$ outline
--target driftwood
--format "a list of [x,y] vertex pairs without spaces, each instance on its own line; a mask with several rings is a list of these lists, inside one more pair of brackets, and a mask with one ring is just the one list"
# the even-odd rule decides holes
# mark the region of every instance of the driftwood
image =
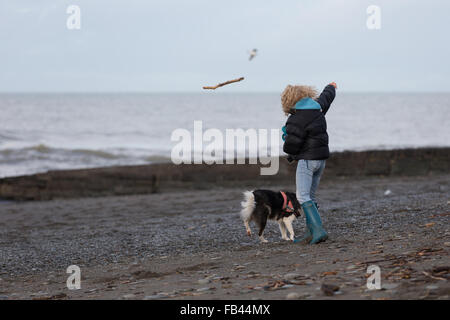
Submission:
[[242,77],[237,79],[227,81],[219,84],[215,86],[204,86],[203,89],[207,89],[214,90],[218,88],[232,83],[239,82],[245,79]]

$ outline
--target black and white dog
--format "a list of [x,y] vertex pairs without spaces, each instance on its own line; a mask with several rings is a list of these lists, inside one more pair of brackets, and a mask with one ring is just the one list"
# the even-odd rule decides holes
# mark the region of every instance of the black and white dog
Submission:
[[[244,200],[241,204],[242,206],[241,215],[248,235],[251,236],[251,230],[249,224],[250,221],[254,221],[259,228],[259,232],[258,234],[261,242],[269,242],[262,236],[268,219],[277,221],[280,228],[282,239],[287,240],[294,240],[294,233],[292,223],[301,213],[301,206],[297,199],[295,194],[291,192],[276,192],[268,190],[256,190],[244,192]],[[288,238],[286,230],[289,231],[290,235]]]

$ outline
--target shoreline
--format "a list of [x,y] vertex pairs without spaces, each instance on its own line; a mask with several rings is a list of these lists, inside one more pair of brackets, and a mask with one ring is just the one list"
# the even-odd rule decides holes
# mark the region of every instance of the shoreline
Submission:
[[[231,187],[251,185],[255,183],[268,185],[274,183],[287,182],[294,186],[295,163],[289,164],[285,157],[280,157],[278,174],[270,176],[260,176],[261,165],[242,164],[223,164],[201,165],[162,163],[143,165],[117,166],[86,169],[62,170],[23,176],[0,178],[0,200],[23,201],[94,197],[120,195],[150,194],[170,192],[187,189],[192,190],[200,190],[215,187]],[[323,179],[327,180],[345,177],[408,176],[417,176],[430,175],[450,172],[450,147],[430,148],[334,152],[327,162],[327,169]]]
[[[314,246],[295,244],[281,240],[277,223],[268,223],[265,234],[270,243],[261,244],[256,236],[248,237],[239,215],[243,187],[211,188],[200,190],[176,190],[172,192],[137,195],[95,197],[34,202],[10,202],[0,206],[0,291],[0,299],[267,299],[286,299],[290,294],[297,299],[450,299],[450,251],[449,207],[450,174],[421,176],[350,177],[323,180],[318,193],[322,219],[330,238],[325,242]],[[382,290],[367,291],[367,266],[377,264],[381,269]],[[71,265],[80,266],[82,274],[81,290],[68,290],[66,268]],[[296,237],[302,237],[305,225],[303,216],[293,223]],[[326,296],[321,289],[322,284],[338,285],[339,293]],[[293,187],[286,181],[270,185],[275,191]],[[255,180],[252,187],[260,187]]]

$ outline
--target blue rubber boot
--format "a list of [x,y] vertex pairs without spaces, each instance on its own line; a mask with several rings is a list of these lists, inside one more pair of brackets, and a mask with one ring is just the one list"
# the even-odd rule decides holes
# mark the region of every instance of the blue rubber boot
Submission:
[[[307,243],[311,242],[312,238],[313,238],[310,227],[311,227],[308,217],[307,217],[305,213],[306,223],[306,231],[303,237],[299,239],[294,239],[293,243]],[[315,201],[314,203],[317,209],[318,209],[318,205]]]
[[313,201],[309,201],[302,204],[303,211],[305,215],[306,219],[306,223],[310,232],[312,235],[312,239],[309,244],[315,244],[324,241],[328,239],[328,235],[323,228],[320,216],[316,206]]

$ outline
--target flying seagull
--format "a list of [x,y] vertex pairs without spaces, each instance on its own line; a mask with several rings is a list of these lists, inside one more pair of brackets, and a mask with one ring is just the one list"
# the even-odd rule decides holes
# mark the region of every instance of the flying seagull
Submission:
[[250,54],[249,61],[251,61],[255,56],[256,58],[257,52],[258,51],[256,48],[254,49],[250,52],[248,53]]

